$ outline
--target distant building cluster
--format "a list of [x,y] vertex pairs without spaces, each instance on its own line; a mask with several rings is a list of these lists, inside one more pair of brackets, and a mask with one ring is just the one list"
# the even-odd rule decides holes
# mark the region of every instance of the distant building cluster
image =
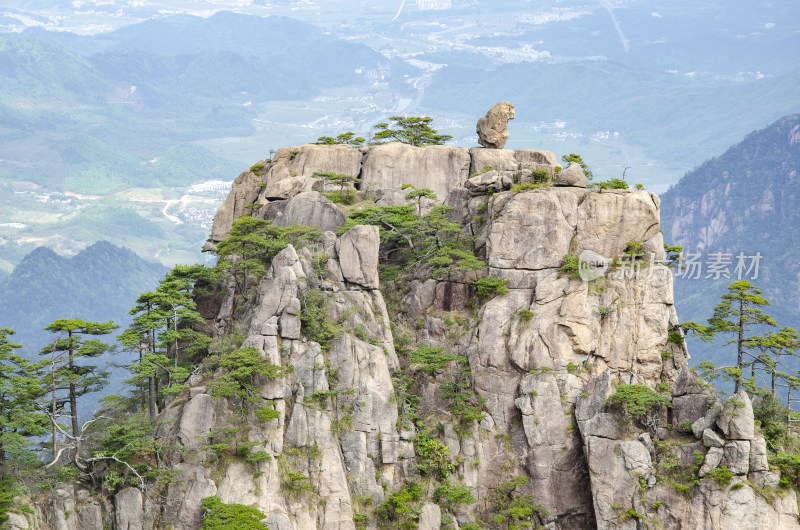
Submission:
[[202,209],[191,207],[181,208],[177,213],[177,217],[181,219],[184,223],[210,230],[212,225],[213,218],[216,212],[216,209]]
[[420,10],[444,10],[452,8],[452,0],[417,0],[417,5]]

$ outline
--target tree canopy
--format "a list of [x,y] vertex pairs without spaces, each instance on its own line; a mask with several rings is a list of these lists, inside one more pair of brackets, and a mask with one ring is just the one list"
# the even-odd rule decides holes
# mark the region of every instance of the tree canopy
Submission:
[[442,145],[452,139],[452,135],[440,134],[429,125],[434,120],[429,117],[412,117],[392,116],[389,123],[378,123],[374,127],[377,131],[373,137],[373,143],[380,143],[396,141],[419,147],[430,145]]

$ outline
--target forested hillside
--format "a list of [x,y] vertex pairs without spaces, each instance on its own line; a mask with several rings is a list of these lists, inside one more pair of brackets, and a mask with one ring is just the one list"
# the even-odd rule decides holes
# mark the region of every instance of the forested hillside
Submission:
[[[800,114],[785,117],[762,130],[754,132],[719,156],[712,158],[682,178],[679,183],[662,196],[662,218],[665,241],[683,246],[685,258],[694,253],[705,268],[698,273],[696,268],[677,275],[675,286],[676,303],[683,319],[704,321],[712,315],[714,306],[729,283],[736,278],[737,257],[740,252],[749,257],[761,254],[758,270],[753,270],[747,279],[760,287],[772,305],[768,311],[779,322],[797,329],[800,325]],[[694,360],[720,360],[720,350],[698,343],[693,345]],[[717,274],[707,266],[720,251],[728,275]],[[751,259],[747,258],[746,264],[749,269]]]
[[24,258],[7,279],[0,284],[0,326],[13,329],[17,332],[13,340],[24,343],[25,351],[34,353],[52,339],[51,333],[44,331],[44,327],[59,318],[78,318],[101,321],[113,320],[122,326],[130,321],[129,311],[139,294],[153,288],[163,277],[167,269],[161,265],[145,261],[128,249],[115,246],[107,242],[98,242],[72,257],[62,257],[46,247],[39,247]]

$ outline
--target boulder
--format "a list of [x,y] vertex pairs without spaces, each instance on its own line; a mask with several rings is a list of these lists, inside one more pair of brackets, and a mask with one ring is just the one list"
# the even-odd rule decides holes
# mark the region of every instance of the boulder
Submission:
[[752,440],[750,447],[749,470],[751,473],[768,471],[767,448],[765,440],[763,437],[758,437]]
[[724,441],[720,436],[711,429],[707,429],[704,430],[702,438],[703,445],[710,448],[715,447],[723,447]]
[[490,192],[500,192],[510,189],[512,185],[512,179],[495,170],[492,170],[468,179],[465,184],[466,189],[474,196],[480,195],[484,195]]
[[714,402],[714,398],[706,394],[688,394],[673,398],[673,423],[675,426],[683,429],[686,424],[692,425],[699,419],[705,416],[707,412]]
[[323,231],[333,231],[345,225],[347,218],[339,208],[325,197],[316,191],[308,191],[297,194],[288,201],[283,215],[276,218],[275,223],[284,227],[293,225],[314,226]]
[[[385,190],[378,190],[379,199],[375,202],[375,206],[396,206],[417,205],[416,198],[412,201],[407,200],[406,195],[412,190],[408,189],[389,189]],[[428,198],[422,197],[420,202],[421,204],[421,215],[425,215],[439,202]]]
[[718,466],[722,460],[724,453],[723,449],[715,447],[710,449],[706,455],[702,465],[698,473],[699,476],[702,477],[706,475],[710,471]]
[[295,298],[292,298],[282,314],[279,321],[280,331],[280,336],[285,339],[299,339],[301,334],[301,323],[299,317],[301,310],[301,305],[299,299]]
[[341,236],[337,244],[337,251],[343,276],[349,282],[361,285],[368,288],[375,289],[379,288],[378,267],[379,241],[379,230],[377,226],[358,225],[353,227]]
[[754,425],[754,416],[751,402],[748,396],[744,390],[740,390],[729,398],[724,404],[722,412],[717,420],[717,425],[726,436],[728,438],[732,440],[751,440],[755,438]]
[[26,518],[20,514],[12,513],[8,513],[8,518],[5,523],[9,530],[26,530],[30,528],[30,526]]
[[585,175],[583,168],[578,164],[573,162],[565,169],[559,172],[556,176],[554,184],[556,186],[569,186],[574,187],[587,188],[589,184],[589,180]]
[[442,522],[441,519],[441,511],[438,505],[431,503],[426,503],[421,509],[417,528],[420,530],[440,530]]
[[291,182],[308,180],[313,185],[322,186],[318,179],[312,177],[315,172],[329,172],[357,176],[361,170],[362,155],[361,151],[350,146],[341,144],[327,145],[306,144],[298,146],[286,147],[278,149],[267,169],[266,175],[262,179],[267,185],[261,197],[268,198],[290,198],[291,194],[287,195],[285,191],[292,188]]
[[476,127],[476,131],[478,135],[478,143],[484,147],[495,149],[503,149],[509,136],[507,127],[508,121],[515,118],[515,113],[514,106],[510,103],[506,101],[501,101],[493,106],[483,117],[478,120]]
[[362,189],[400,189],[403,184],[410,184],[418,188],[430,188],[437,194],[439,205],[445,200],[450,190],[462,187],[469,175],[470,158],[468,150],[464,147],[433,145],[435,146],[417,147],[398,142],[367,147],[361,171]]
[[738,475],[743,475],[748,473],[749,468],[750,446],[750,442],[745,440],[735,440],[726,444],[723,448],[723,453],[722,465],[727,466],[732,473]]
[[502,172],[529,172],[535,169],[542,169],[547,170],[552,174],[554,169],[558,164],[558,160],[555,154],[547,150],[527,149],[508,150],[502,149],[489,149],[481,147],[474,147],[469,149],[470,161],[469,175],[485,172],[487,167]]

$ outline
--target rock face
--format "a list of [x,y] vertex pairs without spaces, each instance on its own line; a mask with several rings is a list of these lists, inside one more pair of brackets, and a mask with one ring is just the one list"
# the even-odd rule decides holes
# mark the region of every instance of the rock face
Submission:
[[560,171],[556,177],[555,182],[555,186],[570,186],[574,187],[587,188],[589,184],[589,181],[580,165],[573,162],[567,168]]
[[[237,400],[214,399],[208,388],[210,381],[198,378],[161,413],[164,434],[177,448],[165,456],[175,477],[155,498],[129,486],[100,504],[79,487],[55,489],[36,509],[39,528],[117,528],[189,530],[201,526],[203,497],[210,496],[260,509],[270,529],[356,529],[356,520],[376,529],[388,524],[373,510],[410,481],[424,481],[422,498],[407,503],[416,524],[427,530],[472,523],[484,528],[495,515],[489,497],[515,477],[524,477],[514,491],[546,509],[534,522],[555,530],[583,528],[799,528],[794,492],[767,503],[757,489],[778,483],[778,475],[769,472],[765,439],[753,427],[752,407],[745,393],[723,401],[714,389],[689,370],[686,346],[667,339],[678,329],[670,269],[646,259],[628,260],[625,253],[628,242],[639,242],[657,258],[663,256],[658,197],[645,191],[583,189],[579,171],[570,167],[560,186],[506,192],[512,181],[523,182],[537,169],[553,177],[557,158],[548,151],[415,147],[393,144],[360,149],[340,146],[301,146],[279,150],[260,176],[245,172],[215,219],[212,239],[226,233],[236,216],[248,210],[283,226],[303,222],[327,230],[344,225],[344,214],[326,198],[314,171],[350,172],[362,179],[360,197],[396,204],[402,183],[432,188],[474,242],[487,268],[432,278],[420,270],[406,283],[383,284],[379,276],[381,234],[377,226],[355,226],[339,236],[328,230],[316,245],[281,249],[247,300],[226,279],[207,314],[215,339],[243,332],[242,347],[254,347],[264,360],[288,370],[283,377],[257,379],[247,408]],[[671,403],[634,419],[606,403],[618,384],[635,382],[664,391]],[[419,476],[430,463],[426,438],[451,482],[467,488],[480,502],[458,505],[437,498],[438,473]],[[243,443],[264,458],[219,460],[210,449],[230,426],[244,420]],[[584,252],[622,265],[601,270],[589,281],[562,267],[566,256]],[[428,372],[410,359],[420,346],[439,348],[456,359]],[[506,281],[507,294],[479,297],[476,281],[490,276]],[[260,420],[254,411],[268,409],[270,420]],[[727,469],[731,483],[717,482]],[[66,517],[77,510],[82,519]]]
[[483,117],[478,120],[476,128],[479,144],[486,148],[497,149],[503,149],[508,138],[509,134],[507,129],[508,121],[515,118],[515,110],[513,105],[505,100],[494,105]]
[[[647,420],[632,418],[619,411],[609,411],[605,401],[613,392],[610,374],[606,372],[590,381],[583,396],[577,399],[576,415],[590,472],[597,528],[637,528],[639,524],[666,529],[701,528],[739,529],[756,528],[798,528],[798,512],[795,491],[789,491],[772,505],[756,492],[753,485],[763,486],[768,477],[763,477],[765,445],[762,437],[755,442],[727,438],[727,434],[708,426],[702,433],[702,444],[695,442],[691,432],[687,435],[667,432],[668,409],[653,411]],[[729,418],[727,414],[720,415],[717,392],[685,367],[677,380],[672,397],[673,406],[682,397],[689,397],[697,406],[690,407],[700,419],[709,417]],[[736,394],[725,405],[725,410],[744,410],[750,405],[748,396]],[[660,439],[653,443],[651,433],[658,435]],[[644,423],[648,423],[650,432],[645,432]],[[722,479],[724,472],[731,474]]]

